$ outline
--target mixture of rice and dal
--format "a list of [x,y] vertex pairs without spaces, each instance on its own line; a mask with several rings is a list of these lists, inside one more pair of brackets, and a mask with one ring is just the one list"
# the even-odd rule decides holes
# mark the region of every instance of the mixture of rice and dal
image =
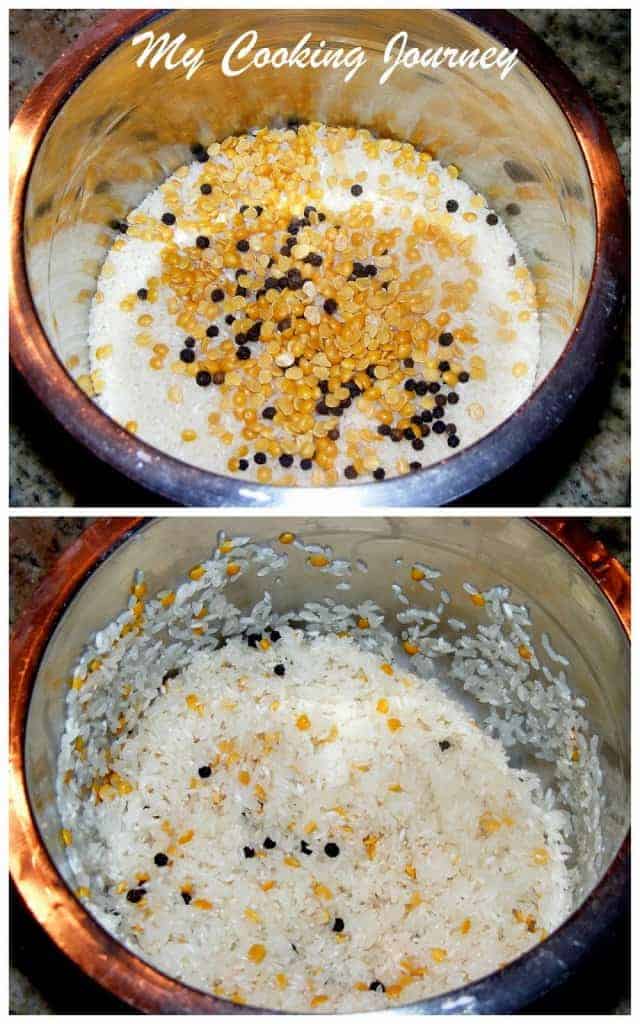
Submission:
[[[166,974],[233,1001],[277,1010],[338,1012],[386,1008],[452,990],[489,973],[543,939],[572,909],[575,814],[590,818],[592,853],[598,846],[597,744],[579,710],[585,705],[567,687],[563,658],[544,635],[542,652],[531,642],[529,613],[500,585],[482,593],[465,583],[464,599],[487,620],[475,626],[447,617],[452,596],[437,583],[440,572],[424,564],[400,567],[394,587],[399,634],[394,636],[373,600],[351,607],[343,602],[350,576],[367,568],[286,533],[271,545],[220,535],[212,558],[193,568],[177,589],[148,595],[142,572],[136,574],[127,610],[93,637],[74,670],[59,761],[58,802],[63,826],[61,835],[82,902],[112,934]],[[268,591],[251,611],[234,606],[229,590],[245,574],[271,575],[275,591],[294,547],[304,554],[306,570],[335,577],[337,595],[277,614]],[[552,786],[545,788],[537,774],[513,764],[508,747],[531,742],[553,771]],[[466,693],[492,709],[481,729],[459,697]]]
[[[476,441],[509,416],[532,393],[539,359],[540,341],[535,285],[505,222],[450,166],[411,145],[362,130],[315,123],[257,130],[193,149],[193,163],[180,167],[124,218],[113,221],[114,240],[103,264],[91,308],[89,330],[90,372],[79,375],[80,384],[127,430],[170,455],[209,470],[265,484],[320,486],[378,481],[419,470]],[[506,218],[519,214],[518,204],[507,204]]]

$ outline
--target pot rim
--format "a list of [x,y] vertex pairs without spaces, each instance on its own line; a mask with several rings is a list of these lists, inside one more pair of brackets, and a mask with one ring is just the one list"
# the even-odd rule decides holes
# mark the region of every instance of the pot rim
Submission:
[[[387,480],[340,487],[344,512],[366,507],[442,506],[462,499],[501,476],[545,442],[559,429],[610,362],[614,329],[625,306],[629,271],[628,209],[623,180],[616,152],[601,114],[572,73],[522,21],[504,11],[455,10],[450,13],[473,24],[509,48],[518,48],[518,56],[556,102],[573,132],[584,159],[591,184],[596,223],[595,256],[589,288],[578,321],[556,363],[524,403],[490,433],[468,447],[416,473]],[[10,353],[15,366],[41,401],[68,432],[95,455],[143,487],[179,504],[197,506],[332,511],[336,487],[281,487],[251,483],[203,470],[166,454],[128,433],[86,396],[69,375],[48,340],[36,312],[27,277],[23,244],[23,216],[30,175],[41,143],[64,102],[103,58],[141,27],[170,11],[149,9],[111,12],[67,50],[28,96],[13,123],[10,135],[11,206],[10,211]]]
[[[26,783],[23,746],[30,699],[40,661],[54,629],[66,608],[93,571],[136,531],[151,520],[143,517],[117,517],[98,520],[64,551],[34,593],[11,635],[9,786],[10,871],[25,904],[56,946],[93,980],[120,999],[144,1013],[262,1014],[274,1011],[235,1004],[175,980],[150,965],[107,933],[79,902],[53,864],[33,818]],[[562,983],[576,969],[585,951],[607,937],[628,899],[630,880],[630,836],[628,832],[610,866],[579,908],[547,938],[504,967],[462,988],[383,1012],[437,1014],[470,1012],[515,1013]],[[630,640],[630,574],[576,518],[533,518],[529,520],[575,559],[605,596],[626,635]]]

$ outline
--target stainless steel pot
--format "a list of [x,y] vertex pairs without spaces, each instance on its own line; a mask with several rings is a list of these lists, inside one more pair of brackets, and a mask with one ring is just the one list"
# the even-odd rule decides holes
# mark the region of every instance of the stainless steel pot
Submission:
[[[558,429],[609,362],[614,325],[624,302],[627,268],[627,209],[620,169],[604,123],[574,77],[522,23],[504,12],[386,11],[181,11],[112,12],[62,57],[26,101],[12,128],[11,161],[13,186],[11,323],[13,360],[40,398],[80,442],[143,486],[183,504],[247,506],[329,511],[336,500],[345,508],[446,504],[476,490],[516,465]],[[189,466],[139,441],[102,413],[73,380],[88,367],[87,322],[99,268],[113,238],[110,222],[127,214],[145,194],[190,157],[189,144],[219,138],[285,117],[362,125],[430,149],[441,161],[462,167],[465,180],[490,197],[507,222],[530,266],[537,287],[542,327],[542,354],[536,392],[506,421],[475,445],[411,476],[335,490],[319,488],[312,492],[247,483]],[[254,27],[263,45],[290,45],[308,31],[329,45],[362,45],[369,62],[348,84],[337,71],[264,68],[236,78],[224,78],[219,63],[231,40]],[[497,71],[397,70],[383,87],[378,86],[383,49],[390,37],[404,28],[419,50],[440,45],[483,50],[494,44],[518,49],[520,64],[502,81]],[[156,33],[185,34],[190,47],[205,49],[206,65],[189,81],[182,69],[136,68],[131,36],[149,22]]]
[[[170,979],[132,954],[102,930],[73,896],[71,874],[58,838],[60,826],[54,793],[57,754],[64,721],[66,686],[73,665],[89,633],[109,621],[121,608],[135,568],[145,569],[150,589],[173,586],[187,567],[208,557],[219,527],[265,540],[274,539],[284,530],[294,530],[306,540],[332,545],[337,555],[366,560],[370,572],[355,575],[348,601],[372,597],[391,613],[390,583],[399,571],[395,560],[402,556],[405,565],[425,560],[443,570],[443,583],[452,595],[451,614],[470,621],[477,612],[460,591],[462,582],[471,578],[481,589],[502,581],[513,587],[514,600],[527,602],[532,611],[534,641],[546,630],[555,646],[571,659],[571,684],[588,702],[586,714],[602,742],[604,861],[596,877],[585,863],[582,890],[575,893],[574,913],[546,940],[502,970],[452,993],[411,1005],[413,1012],[514,1012],[565,980],[609,931],[629,898],[629,579],[623,568],[573,520],[469,519],[417,519],[295,520],[262,518],[228,521],[205,518],[169,518],[146,523],[132,519],[100,520],[67,550],[35,595],[15,630],[12,648],[11,717],[11,862],[13,877],[27,905],[59,947],[88,974],[121,999],[144,1012],[213,1013],[250,1012]],[[277,607],[285,608],[335,592],[333,579],[304,568],[303,556],[293,551],[281,588],[270,586]],[[236,602],[252,602],[263,593],[264,582],[249,575],[233,590]]]

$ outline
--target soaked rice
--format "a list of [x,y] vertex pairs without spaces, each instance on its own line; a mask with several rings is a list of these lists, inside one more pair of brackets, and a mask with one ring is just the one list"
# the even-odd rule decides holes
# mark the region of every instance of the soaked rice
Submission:
[[[591,813],[590,855],[598,852],[597,815],[584,801],[597,779],[597,747],[564,680],[539,662],[528,630],[528,612],[502,586],[480,593],[469,583],[469,603],[486,610],[487,623],[448,632],[444,618],[451,594],[436,590],[439,573],[427,566],[412,566],[412,579],[433,602],[428,608],[399,602],[400,643],[386,630],[383,615],[371,601],[352,607],[329,600],[275,616],[269,592],[248,616],[227,600],[226,586],[245,572],[278,573],[288,558],[284,547],[221,539],[211,561],[195,568],[179,589],[148,598],[138,575],[128,610],[95,637],[75,669],[59,763],[58,798],[67,850],[82,899],[108,930],[169,975],[236,1001],[275,1009],[341,1011],[377,1009],[441,993],[484,975],[544,938],[571,910],[574,880],[568,857],[576,855],[571,816]],[[543,713],[549,726],[544,757],[556,759],[555,795],[532,773],[509,765],[508,746],[537,735]],[[450,678],[493,706],[486,731],[477,727],[468,710],[443,689],[434,667],[437,658],[448,658]],[[305,549],[309,571],[325,573],[343,585],[355,568],[326,549],[294,542]],[[501,717],[494,689],[508,664],[513,712]],[[546,634],[542,646],[562,663]]]

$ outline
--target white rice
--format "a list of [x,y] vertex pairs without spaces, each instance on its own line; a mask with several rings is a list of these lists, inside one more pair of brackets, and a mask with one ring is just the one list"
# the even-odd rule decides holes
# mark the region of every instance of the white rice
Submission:
[[[597,738],[589,736],[563,672],[556,679],[544,664],[531,639],[528,609],[510,603],[507,587],[465,591],[483,603],[484,622],[451,633],[438,616],[452,594],[422,592],[433,608],[400,606],[401,647],[374,601],[351,607],[329,598],[277,616],[268,593],[249,613],[234,606],[222,591],[246,572],[280,573],[289,559],[283,548],[220,540],[212,559],[170,595],[131,597],[129,610],[96,635],[75,669],[59,763],[58,804],[81,899],[110,932],[160,969],[204,990],[252,1005],[303,1012],[380,1009],[454,989],[514,958],[562,922],[577,895],[574,864],[590,858],[596,871],[600,852]],[[552,787],[508,761],[507,750],[520,743],[552,764]],[[483,730],[439,680],[443,675],[491,709]],[[328,563],[306,571],[333,574],[338,585],[352,570],[329,549],[299,545]],[[433,588],[439,571],[413,566],[425,575]],[[338,846],[338,856],[328,856],[326,843]]]

